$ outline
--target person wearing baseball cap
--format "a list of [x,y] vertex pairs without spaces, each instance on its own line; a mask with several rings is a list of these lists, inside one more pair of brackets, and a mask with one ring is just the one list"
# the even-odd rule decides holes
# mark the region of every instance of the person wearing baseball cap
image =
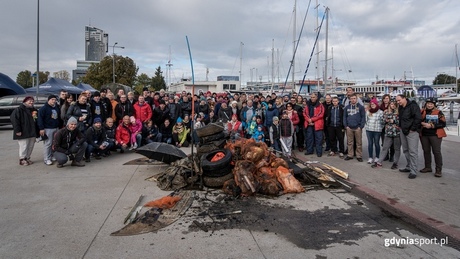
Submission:
[[37,122],[39,130],[39,134],[43,141],[43,149],[44,163],[47,165],[52,165],[55,160],[53,155],[54,151],[52,149],[53,137],[55,133],[59,128],[59,124],[61,126],[60,109],[57,103],[58,98],[54,95],[49,95],[48,100],[38,111],[38,115]]
[[432,160],[431,153],[433,153],[435,162],[435,177],[442,177],[442,154],[441,150],[442,138],[447,137],[446,133],[444,129],[446,126],[446,119],[442,111],[437,109],[436,104],[434,98],[428,98],[424,101],[426,101],[425,106],[421,111],[421,115],[422,119],[421,126],[422,127],[420,137],[420,141],[422,146],[424,158],[425,167],[419,171],[422,173],[427,173],[432,172]]

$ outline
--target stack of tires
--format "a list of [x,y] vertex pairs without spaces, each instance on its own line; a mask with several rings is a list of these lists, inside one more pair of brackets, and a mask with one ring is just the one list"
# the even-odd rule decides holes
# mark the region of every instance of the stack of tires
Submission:
[[[232,161],[232,155],[230,151],[231,150],[223,149],[229,136],[224,133],[224,127],[222,123],[211,123],[195,131],[200,140],[200,142],[197,148],[197,155],[201,157],[200,162],[203,174],[203,182],[205,186],[210,187],[218,188],[222,187],[224,182],[233,177],[231,161]],[[220,151],[224,154],[222,158],[216,161],[212,162],[212,158]]]
[[[227,149],[219,149],[204,155],[201,158],[201,166],[203,174],[203,184],[208,187],[219,188],[223,186],[224,182],[232,178],[233,176],[232,172],[233,166],[231,165],[232,157],[231,151]],[[224,153],[223,157],[216,161],[212,161],[213,157],[220,152]]]

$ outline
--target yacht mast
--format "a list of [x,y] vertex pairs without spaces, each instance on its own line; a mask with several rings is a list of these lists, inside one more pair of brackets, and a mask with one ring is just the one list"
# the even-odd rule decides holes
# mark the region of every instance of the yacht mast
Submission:
[[295,91],[295,59],[296,33],[296,0],[294,0],[294,4],[293,21],[293,50],[292,69],[292,91]]
[[242,51],[244,44],[243,42],[240,42],[240,66],[239,73],[240,89],[242,86],[242,82],[241,84],[242,80]]
[[[319,66],[319,54],[320,52],[319,47],[319,43],[317,40],[316,45],[316,72],[317,88],[319,91],[320,87],[320,83]],[[316,0],[316,31],[320,30],[319,29],[319,8],[318,0]]]
[[274,68],[275,64],[274,59],[274,39],[272,39],[272,54],[271,75],[272,80],[271,85],[271,93],[273,92],[274,88],[275,73]]
[[326,13],[326,28],[325,47],[325,63],[324,82],[324,96],[326,93],[327,84],[328,76],[328,38],[328,31],[329,9],[327,6],[325,11]]
[[457,44],[455,44],[455,49],[456,61],[456,65],[455,72],[456,70],[455,76],[456,90],[457,94],[459,93],[458,80],[458,71],[460,68],[458,55],[457,48]]

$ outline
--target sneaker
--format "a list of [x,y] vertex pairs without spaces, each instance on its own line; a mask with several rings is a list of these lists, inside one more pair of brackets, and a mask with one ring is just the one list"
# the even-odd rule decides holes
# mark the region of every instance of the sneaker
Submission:
[[19,161],[19,165],[26,166],[28,166],[29,165],[26,159],[20,159]]
[[137,149],[138,147],[137,143],[134,143],[132,147],[133,149]]
[[433,175],[436,177],[442,177],[442,172],[440,171],[435,171],[437,172]]
[[375,157],[373,162],[375,163],[379,162],[379,160],[376,156],[376,159]]
[[373,162],[373,158],[369,158],[367,162],[368,164],[372,164]]
[[342,158],[344,157],[344,154],[343,153],[339,153],[339,157]]
[[405,168],[403,169],[399,169],[400,172],[406,173],[410,173],[412,171],[409,169]]
[[429,168],[426,167],[422,169],[418,172],[425,173],[432,172],[432,170],[433,169]]
[[74,160],[71,164],[71,166],[83,167],[86,165],[84,164],[80,161],[78,161],[78,162]]
[[65,165],[57,163],[56,166],[57,168],[61,168]]
[[391,167],[392,170],[398,169],[398,165],[395,163],[393,163],[393,165]]
[[375,162],[374,165],[373,163],[371,167],[374,168],[381,168],[382,166],[382,164],[381,163]]
[[52,157],[51,160],[52,162],[56,162],[58,160],[54,157]]
[[347,156],[343,159],[347,161],[348,160],[352,160],[354,158]]
[[357,158],[357,161],[362,162],[363,162],[363,159],[361,158]]
[[43,162],[45,163],[45,164],[49,166],[53,164],[54,163],[50,160],[47,160]]
[[408,177],[410,179],[415,179],[417,175],[415,174],[410,173]]
[[335,156],[335,154],[332,150],[328,155],[329,156]]
[[28,165],[32,165],[34,163],[29,159],[31,158],[26,158],[25,160],[27,161]]

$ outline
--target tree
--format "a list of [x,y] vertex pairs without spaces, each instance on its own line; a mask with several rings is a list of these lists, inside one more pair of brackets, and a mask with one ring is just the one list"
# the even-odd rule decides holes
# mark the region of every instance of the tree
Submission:
[[[16,82],[24,88],[29,88],[33,86],[36,86],[36,77],[33,77],[33,75],[31,71],[25,70],[26,71],[21,71],[17,76]],[[48,77],[50,73],[49,71],[44,72],[40,71],[39,76],[39,84],[42,84],[48,81]]]
[[16,82],[24,88],[28,88],[32,87],[33,81],[32,77],[32,73],[30,71],[26,70],[18,73],[16,80]]
[[62,71],[55,72],[53,73],[53,77],[55,78],[62,79],[68,81],[70,81],[70,74],[69,72],[65,70],[60,70]]
[[[82,82],[89,84],[95,88],[100,89],[102,85],[104,85],[113,82],[113,56],[107,56],[97,64],[93,64],[88,68],[86,76],[82,78]],[[134,85],[138,69],[132,59],[128,57],[119,56],[115,55],[115,82],[121,84],[130,86]]]
[[455,84],[456,80],[457,79],[453,76],[452,76],[445,74],[438,74],[433,81],[433,85],[446,84]]
[[161,68],[159,65],[155,72],[155,76],[153,78],[152,76],[151,85],[154,90],[154,91],[158,91],[162,89],[166,89],[166,85],[165,80],[162,74]]
[[136,80],[134,85],[133,88],[136,92],[141,93],[144,87],[149,87],[152,79],[146,74],[144,73],[142,73],[136,77]]

